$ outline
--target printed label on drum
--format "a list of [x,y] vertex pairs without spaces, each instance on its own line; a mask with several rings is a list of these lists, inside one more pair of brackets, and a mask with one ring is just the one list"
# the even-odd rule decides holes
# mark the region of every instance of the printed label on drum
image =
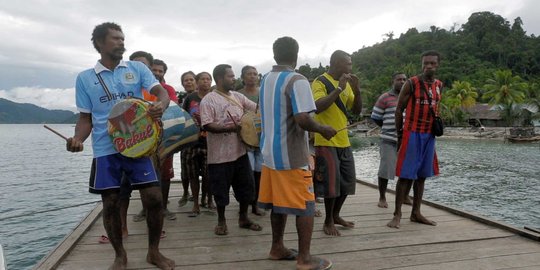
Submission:
[[117,151],[122,152],[129,150],[134,147],[141,142],[153,136],[154,131],[152,125],[147,125],[145,131],[139,133],[125,134],[129,136],[123,137],[118,137],[113,140],[113,142]]

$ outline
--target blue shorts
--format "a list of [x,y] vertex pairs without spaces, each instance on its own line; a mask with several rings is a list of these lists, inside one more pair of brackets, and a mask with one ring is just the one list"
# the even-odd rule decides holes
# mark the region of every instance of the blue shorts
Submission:
[[154,165],[149,157],[137,158],[138,159],[128,158],[118,153],[115,154],[94,158],[92,164],[91,173],[89,181],[89,189],[90,193],[100,194],[107,190],[115,190],[119,191],[124,173],[134,189],[138,189],[150,186],[160,186]]
[[396,168],[396,175],[401,178],[415,180],[419,178],[426,178],[439,174],[438,162],[435,150],[435,137],[429,133],[420,133],[408,131],[404,131],[397,159]]

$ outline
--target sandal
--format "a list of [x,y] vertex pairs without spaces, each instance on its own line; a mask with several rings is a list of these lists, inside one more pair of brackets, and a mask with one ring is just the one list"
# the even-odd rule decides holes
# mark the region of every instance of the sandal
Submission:
[[110,243],[110,241],[108,237],[104,235],[101,235],[98,240],[98,243],[102,244],[106,244]]
[[215,228],[215,234],[218,235],[227,235],[228,233],[227,225],[217,225]]
[[255,231],[261,231],[263,227],[258,224],[251,221],[248,222],[243,224],[239,224],[240,229],[241,228],[250,230]]

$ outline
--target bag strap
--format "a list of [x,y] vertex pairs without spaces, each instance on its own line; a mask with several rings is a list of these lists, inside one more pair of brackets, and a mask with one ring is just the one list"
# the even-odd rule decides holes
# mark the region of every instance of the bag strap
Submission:
[[215,90],[213,91],[217,93],[226,99],[231,103],[234,105],[238,106],[239,107],[244,111],[244,108],[243,107],[237,100],[225,95],[225,94],[217,90]]
[[[432,91],[432,89],[430,89],[430,93],[428,93],[423,80],[419,78],[419,82],[421,87],[421,91],[422,89],[428,97],[428,103],[429,109],[434,119],[436,116],[436,115],[432,106],[432,98],[430,94]],[[436,84],[436,81],[435,82]]]
[[[335,90],[335,86],[323,75],[321,75],[316,79],[318,80],[325,85],[326,90],[328,95],[333,91]],[[343,112],[343,113],[347,118],[347,112],[346,108],[341,99],[338,94],[338,96],[335,101],[335,103],[339,109]]]
[[101,77],[100,73],[95,73],[97,78],[103,89],[105,93],[109,99],[110,100],[112,100],[112,95],[109,89],[105,83],[102,77]]

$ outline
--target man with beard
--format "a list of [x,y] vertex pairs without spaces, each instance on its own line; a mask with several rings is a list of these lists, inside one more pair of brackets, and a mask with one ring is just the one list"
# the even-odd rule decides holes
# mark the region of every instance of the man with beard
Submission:
[[75,129],[75,135],[68,139],[66,146],[68,151],[79,152],[83,150],[83,143],[92,133],[93,160],[90,179],[90,192],[101,194],[103,205],[103,222],[110,241],[115,251],[115,259],[110,269],[125,269],[127,265],[127,255],[122,242],[122,235],[119,205],[119,191],[122,175],[126,175],[135,189],[140,189],[143,204],[148,211],[149,248],[146,258],[147,262],[155,265],[161,269],[173,269],[175,263],[161,254],[159,250],[160,235],[163,224],[162,207],[162,198],[156,172],[150,158],[142,158],[134,159],[123,156],[115,150],[107,131],[107,122],[109,113],[113,107],[121,98],[130,96],[142,97],[142,88],[149,89],[152,94],[158,97],[158,103],[149,106],[148,113],[151,117],[157,120],[161,118],[170,101],[167,93],[144,64],[136,61],[122,61],[124,50],[124,35],[119,25],[112,23],[104,23],[95,27],[92,34],[93,45],[100,54],[101,58],[93,68],[84,71],[79,74],[76,81],[76,104],[80,114]]
[[[394,216],[387,226],[399,229],[402,214],[401,209],[408,188],[413,184],[413,203],[410,221],[435,226],[436,222],[429,220],[421,214],[420,208],[424,190],[425,178],[439,174],[437,157],[435,151],[435,137],[431,132],[432,125],[434,120],[434,112],[436,112],[441,99],[442,82],[435,78],[435,74],[440,62],[440,54],[435,51],[427,51],[421,55],[422,65],[422,73],[409,79],[404,85],[399,95],[395,115],[395,122],[397,133],[398,156],[396,166],[396,174],[399,178],[396,189],[396,196]],[[405,119],[403,119],[403,111],[405,111]]]
[[[388,206],[385,195],[389,179],[394,179],[395,175],[395,167],[397,156],[397,137],[395,125],[395,113],[397,101],[397,98],[403,85],[407,79],[406,75],[401,72],[397,72],[392,75],[392,88],[387,92],[381,95],[378,99],[372,110],[371,119],[381,128],[380,137],[380,164],[378,174],[378,185],[380,197],[378,203],[378,207],[383,208],[387,208]],[[407,195],[406,198],[410,200]]]
[[231,91],[235,84],[235,75],[230,65],[222,64],[215,67],[213,71],[213,76],[216,82],[216,90],[207,94],[200,103],[201,125],[207,132],[207,151],[208,175],[210,182],[210,187],[218,210],[218,223],[215,229],[215,235],[227,235],[228,231],[225,216],[225,208],[229,203],[229,190],[232,185],[235,197],[240,205],[238,225],[242,228],[257,231],[263,230],[261,226],[251,221],[247,215],[247,210],[254,197],[254,185],[253,174],[245,147],[238,136],[240,120],[245,110],[255,111],[256,104],[238,92]]

